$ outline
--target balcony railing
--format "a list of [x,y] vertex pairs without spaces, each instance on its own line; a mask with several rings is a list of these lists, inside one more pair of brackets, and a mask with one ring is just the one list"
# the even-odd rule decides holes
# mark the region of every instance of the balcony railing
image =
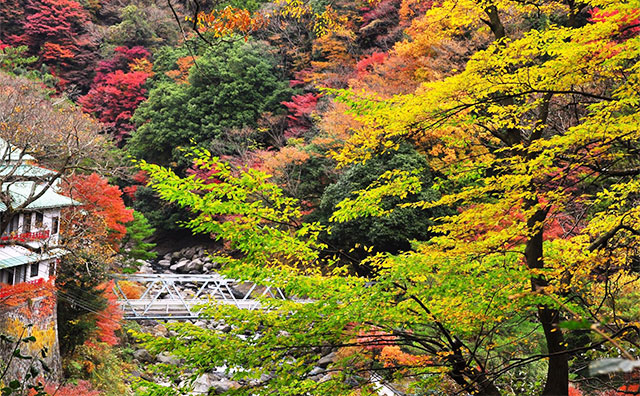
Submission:
[[27,242],[48,239],[50,235],[50,230],[43,230],[41,231],[29,232],[25,233],[6,235],[0,237],[0,241],[12,241]]

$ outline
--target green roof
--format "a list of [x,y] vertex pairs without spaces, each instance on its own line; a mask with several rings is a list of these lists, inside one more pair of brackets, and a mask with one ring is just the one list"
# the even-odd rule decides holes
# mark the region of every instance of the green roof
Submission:
[[40,167],[26,164],[14,165],[16,164],[7,164],[5,165],[0,165],[0,177],[2,177],[12,173],[10,177],[21,177],[38,178],[42,178],[55,175],[56,172]]
[[9,149],[7,143],[4,139],[0,138],[0,160],[3,162],[14,161],[27,161],[36,160],[32,155],[26,154],[22,155],[22,150],[18,148],[13,145],[9,145]]
[[43,253],[36,253],[22,247],[16,246],[5,246],[0,248],[0,269],[10,268],[26,264],[28,264],[59,257],[67,253],[64,249],[59,248],[55,248]]
[[[47,186],[30,181],[24,181],[20,182],[7,182],[1,187],[5,193],[8,191],[12,198],[14,207],[21,205],[30,197],[35,195],[42,191]],[[54,191],[50,186],[39,198],[29,204],[26,209],[34,210],[72,206],[81,204],[80,203],[68,197],[59,194]],[[6,206],[0,202],[0,211],[7,210]]]

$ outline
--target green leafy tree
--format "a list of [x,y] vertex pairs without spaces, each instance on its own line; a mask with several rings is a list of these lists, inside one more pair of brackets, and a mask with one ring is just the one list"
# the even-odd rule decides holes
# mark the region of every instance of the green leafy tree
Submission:
[[[339,176],[337,182],[327,187],[324,191],[318,210],[311,215],[310,219],[317,219],[323,223],[331,226],[331,232],[322,237],[331,248],[336,249],[356,265],[373,252],[384,252],[397,253],[411,249],[410,240],[426,240],[430,238],[429,227],[434,224],[431,219],[445,213],[442,209],[425,211],[418,208],[400,208],[393,210],[401,203],[436,200],[440,194],[430,188],[433,181],[426,159],[407,144],[400,149],[374,158],[363,164],[357,163],[350,166]],[[339,203],[348,198],[353,197],[353,192],[365,189],[385,173],[394,170],[400,170],[410,172],[419,172],[421,191],[406,197],[391,197],[382,204],[383,210],[392,210],[388,216],[380,217],[361,217],[347,221],[333,223],[330,219]]]
[[180,84],[173,82],[161,82],[150,91],[148,100],[137,109],[134,119],[139,126],[127,144],[134,157],[150,160],[163,165],[175,164],[187,165],[184,160],[184,153],[179,147],[189,147],[192,141],[204,145],[233,128],[255,127],[260,114],[268,111],[277,112],[280,108],[280,102],[290,96],[290,90],[286,83],[279,80],[274,59],[268,55],[268,49],[262,45],[250,42],[237,41],[206,50],[190,70],[188,84]]
[[128,270],[132,270],[137,269],[136,260],[152,260],[156,258],[157,253],[151,251],[157,244],[144,241],[154,234],[155,230],[149,223],[142,213],[135,211],[133,213],[134,220],[126,224],[126,229],[127,231],[121,243],[124,248],[124,253],[128,258],[131,263],[128,267]]

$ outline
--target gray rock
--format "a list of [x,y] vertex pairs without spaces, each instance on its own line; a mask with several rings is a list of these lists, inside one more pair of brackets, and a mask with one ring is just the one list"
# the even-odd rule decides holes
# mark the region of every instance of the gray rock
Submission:
[[236,389],[240,387],[240,385],[238,382],[227,379],[222,379],[218,381],[213,381],[211,384],[215,392],[215,394],[221,394],[227,392],[232,389]]
[[186,260],[182,260],[177,263],[170,266],[170,270],[174,272],[183,273],[186,271],[186,267],[189,262]]
[[211,386],[211,379],[210,381],[207,374],[203,374],[196,379],[193,384],[193,391],[191,391],[195,394],[207,394]]
[[174,261],[178,261],[182,256],[181,252],[179,251],[175,252],[174,251],[171,255],[171,260]]
[[190,264],[195,270],[201,271],[203,268],[204,264],[201,260],[196,258],[197,259],[192,260]]
[[336,356],[336,352],[332,352],[327,355],[323,356],[322,358],[318,360],[317,365],[318,366],[322,368],[327,368],[334,360]]
[[159,364],[160,363],[171,365],[178,366],[181,364],[181,359],[180,359],[164,352],[159,354],[156,356],[156,360]]
[[316,366],[310,371],[308,375],[311,377],[319,375],[325,373],[325,371],[323,368],[319,367]]
[[166,268],[171,266],[171,260],[165,259],[161,259],[163,260],[159,260],[157,264],[158,265],[161,267]]
[[152,355],[145,349],[139,349],[135,351],[134,350],[133,356],[135,359],[142,363],[149,363],[154,361],[154,359]]
[[331,374],[327,374],[323,376],[316,382],[323,383],[332,380],[333,376],[332,378]]
[[195,248],[184,248],[182,252],[182,257],[190,259],[192,259],[195,253]]

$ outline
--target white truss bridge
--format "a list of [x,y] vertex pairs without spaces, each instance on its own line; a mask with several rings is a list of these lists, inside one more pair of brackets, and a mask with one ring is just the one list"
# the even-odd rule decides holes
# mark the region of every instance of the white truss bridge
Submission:
[[[277,288],[245,284],[216,274],[198,275],[168,274],[132,274],[130,275],[119,275],[114,278],[114,290],[124,315],[124,319],[133,320],[193,320],[202,318],[198,306],[209,303],[233,305],[238,308],[251,310],[262,309],[261,298],[287,299],[281,290]],[[138,299],[128,298],[121,286],[123,281],[133,282],[144,287],[144,291]]]

